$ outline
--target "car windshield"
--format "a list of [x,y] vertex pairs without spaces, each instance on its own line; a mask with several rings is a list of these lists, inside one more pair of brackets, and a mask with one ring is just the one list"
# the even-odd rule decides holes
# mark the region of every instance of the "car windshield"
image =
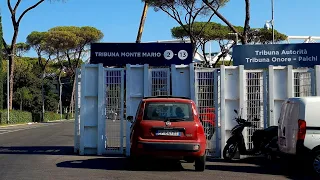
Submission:
[[156,120],[163,121],[167,120],[172,121],[193,121],[192,111],[191,104],[189,103],[168,102],[167,102],[147,102],[145,107],[144,116],[143,120]]

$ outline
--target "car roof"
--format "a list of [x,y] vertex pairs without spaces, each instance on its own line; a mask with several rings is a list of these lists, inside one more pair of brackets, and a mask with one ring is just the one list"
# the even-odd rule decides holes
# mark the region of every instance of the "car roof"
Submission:
[[191,99],[187,97],[183,97],[169,96],[152,96],[150,97],[145,97],[144,96],[143,101],[148,102],[160,102],[158,101],[170,102],[174,101],[175,102],[188,102],[188,103],[192,101]]

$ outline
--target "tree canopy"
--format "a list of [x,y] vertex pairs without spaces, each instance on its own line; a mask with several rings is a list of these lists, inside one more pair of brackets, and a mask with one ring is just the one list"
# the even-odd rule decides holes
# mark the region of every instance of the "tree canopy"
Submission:
[[[161,10],[167,14],[177,22],[189,36],[195,52],[197,48],[196,42],[198,41],[197,36],[193,30],[193,25],[198,17],[207,20],[205,21],[210,22],[214,14],[211,9],[211,8],[206,5],[202,0],[160,0],[162,1],[156,0],[141,0],[147,3],[157,11]],[[209,0],[208,2],[213,8],[218,9],[226,4],[230,0]]]
[[[198,39],[201,39],[206,42],[212,40],[234,40],[235,36],[231,34],[232,32],[230,28],[219,23],[211,22],[195,22],[193,25],[193,30],[195,37],[196,35]],[[249,32],[248,39],[248,43],[252,43],[254,44],[258,43],[265,44],[272,43],[272,30],[268,30],[263,28],[252,28]],[[185,29],[190,27],[188,25],[184,25],[184,27],[180,26],[174,27],[171,30],[172,36],[177,39],[190,38],[189,34]],[[278,42],[286,40],[287,36],[275,30],[275,42]],[[244,28],[240,26],[235,26],[235,27],[239,33],[243,32]]]
[[[54,27],[45,32],[39,32],[35,31],[29,34],[27,38],[27,43],[37,52],[39,64],[41,65],[43,70],[45,70],[49,60],[53,59],[57,60],[60,64],[59,69],[60,69],[59,76],[59,80],[62,71],[66,72],[71,78],[73,85],[74,83],[70,102],[70,106],[72,106],[74,101],[73,97],[75,89],[75,85],[73,80],[75,73],[75,69],[79,67],[81,61],[84,55],[88,52],[90,44],[99,41],[103,38],[104,34],[99,30],[94,27],[88,26],[79,27],[75,26],[57,26],[59,27]],[[47,56],[47,61],[46,59],[45,64],[42,59],[43,56]],[[66,59],[68,63],[66,64],[61,62],[62,59]]]

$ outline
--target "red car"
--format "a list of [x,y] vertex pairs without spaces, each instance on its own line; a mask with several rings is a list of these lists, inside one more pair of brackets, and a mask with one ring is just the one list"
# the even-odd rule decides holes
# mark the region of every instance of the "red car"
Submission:
[[215,131],[215,108],[211,108],[208,107],[200,109],[200,116],[202,120],[202,123],[204,127],[207,138],[208,139],[210,140],[212,137]]
[[151,97],[142,99],[137,110],[135,121],[133,121],[133,116],[128,116],[127,120],[132,122],[131,131],[131,143],[130,156],[133,161],[137,160],[141,162],[142,158],[148,157],[167,158],[179,160],[183,160],[190,163],[195,163],[195,171],[204,171],[206,159],[206,139],[203,127],[199,117],[195,103],[191,100],[187,98],[175,97],[165,97]]

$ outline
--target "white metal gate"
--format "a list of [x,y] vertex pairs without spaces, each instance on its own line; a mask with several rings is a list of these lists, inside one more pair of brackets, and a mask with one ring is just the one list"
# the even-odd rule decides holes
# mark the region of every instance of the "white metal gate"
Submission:
[[220,122],[218,122],[218,109],[214,109],[219,107],[218,102],[214,101],[219,99],[219,79],[218,70],[210,68],[201,68],[195,70],[195,88],[196,102],[200,116],[203,121],[203,125],[208,138],[207,141],[207,155],[211,156],[215,156],[217,151],[218,145],[220,144],[219,137],[219,132]]
[[304,69],[294,69],[293,72],[293,96],[295,97],[314,96],[315,94],[315,85],[316,83],[314,81],[315,76],[314,75],[314,71],[315,70],[306,68],[308,69],[302,68]]
[[105,103],[106,113],[106,153],[111,154],[109,153],[116,154],[124,154],[124,133],[125,129],[124,120],[124,69],[120,68],[105,68],[105,81],[106,99]]
[[[251,149],[252,147],[253,149],[252,136],[253,134],[256,130],[264,128],[264,121],[265,107],[267,107],[263,104],[268,102],[264,99],[266,93],[265,89],[265,72],[262,70],[245,70],[245,102],[244,106],[246,110],[246,117],[243,117],[246,119],[254,125],[254,126],[245,128],[247,129],[245,133],[246,139],[247,148]],[[254,117],[255,118],[261,119],[258,121],[253,121]]]
[[169,95],[171,94],[170,91],[171,90],[170,85],[170,69],[168,68],[154,68],[149,70],[150,74],[149,72],[150,84],[151,96],[160,96]]

